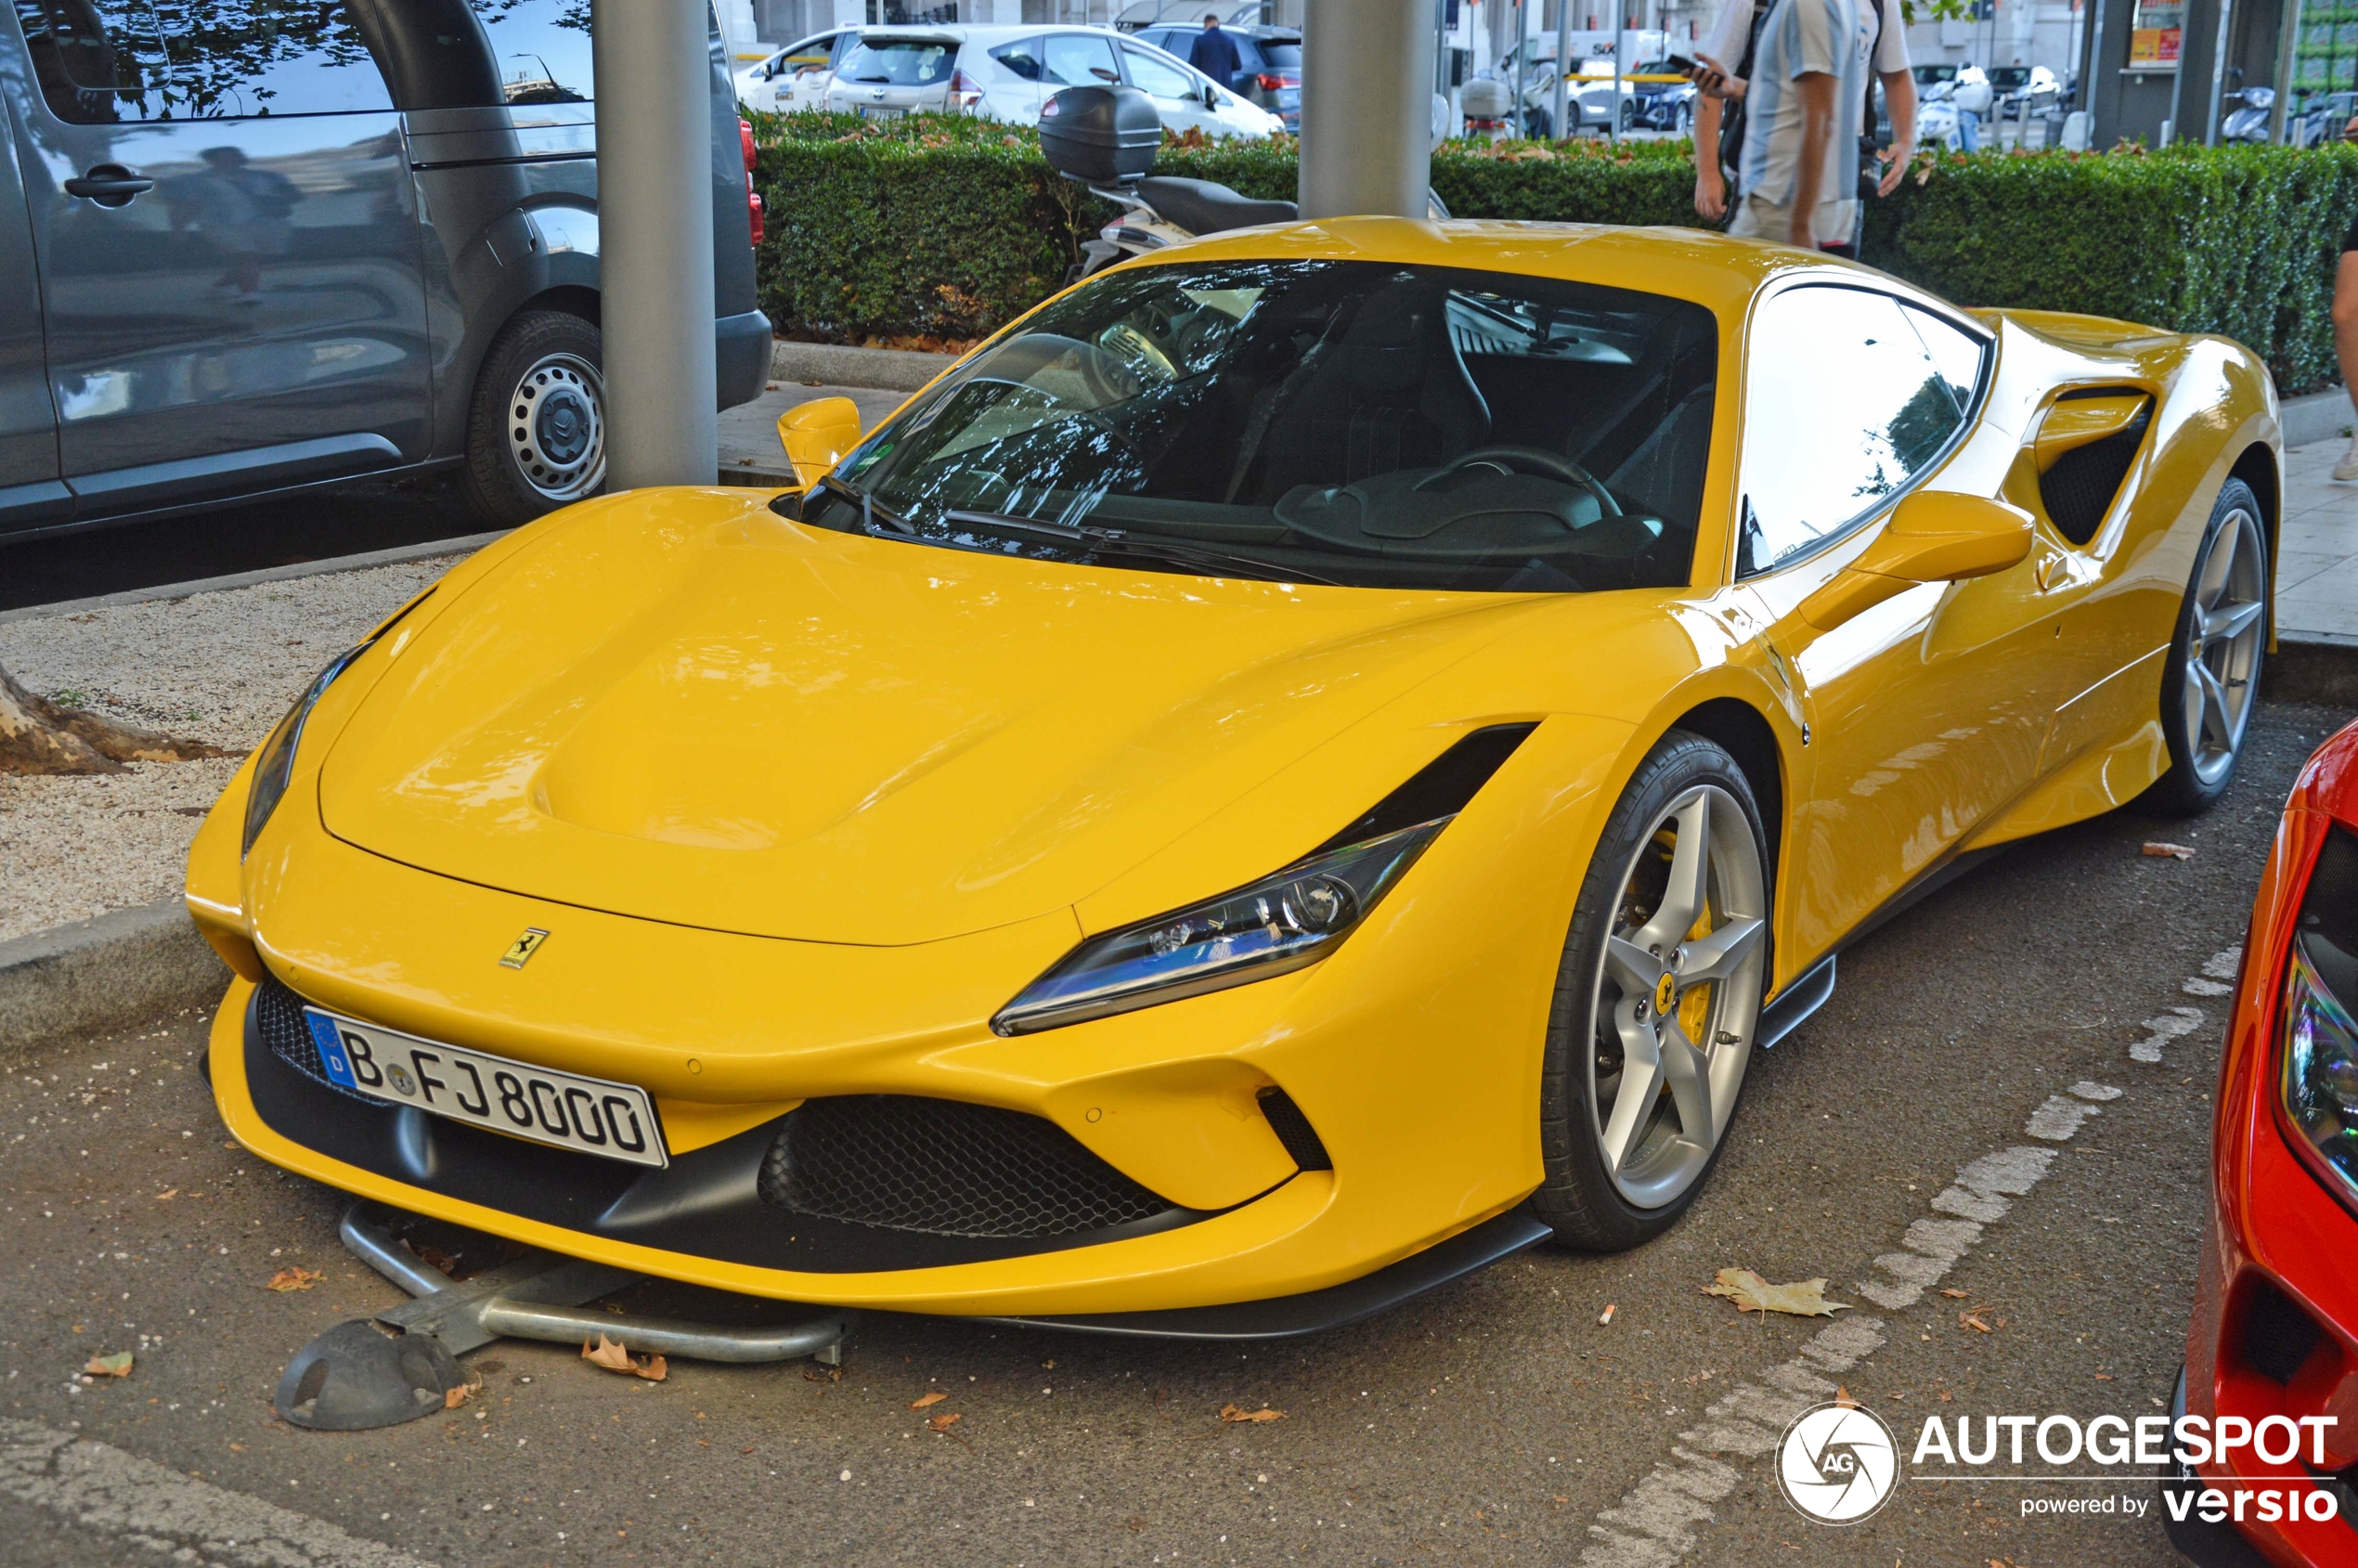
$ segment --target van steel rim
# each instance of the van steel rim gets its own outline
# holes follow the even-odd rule
[[[527,484],[548,499],[566,503],[592,493],[603,480],[604,456],[602,382],[598,369],[572,354],[551,354],[538,360],[521,376],[511,398],[508,435],[512,455]]]

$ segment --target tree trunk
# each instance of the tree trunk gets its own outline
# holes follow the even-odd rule
[[[57,705],[24,689],[4,667],[0,666],[0,774],[88,774],[122,772],[125,762],[183,760],[233,755],[220,748],[115,721],[86,710]]]

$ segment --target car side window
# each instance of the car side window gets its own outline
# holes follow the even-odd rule
[[[15,0],[45,104],[60,120],[80,123],[371,111],[394,107],[384,80],[345,6],[311,0]]]
[[[1119,84],[1121,79],[1113,50],[1106,40],[1087,34],[1052,34],[1044,41],[1045,83],[1053,87]]]
[[[1198,96],[1200,90],[1196,81],[1183,71],[1140,49],[1125,46],[1122,52],[1131,84],[1152,97],[1169,99],[1182,99]]]
[[[1001,45],[989,51],[991,58],[1014,74],[1026,81],[1038,82],[1043,80],[1046,68],[1043,59],[1043,40],[1026,39]]]
[[[1978,371],[1977,358],[1961,391],[1952,378],[1963,369],[1956,344],[1944,343],[1948,363],[1929,350],[1924,333],[1936,326],[1962,339],[1966,334],[1874,291],[1840,286],[1803,286],[1771,297],[1759,307],[1749,340],[1742,476],[1744,507],[1737,570],[1740,577],[1770,569],[1847,530],[1926,468],[1941,453],[1964,421]]]

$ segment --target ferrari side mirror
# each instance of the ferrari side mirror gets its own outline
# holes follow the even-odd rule
[[[2005,571],[2027,558],[2032,540],[2033,520],[2028,512],[1992,498],[1920,489],[1900,499],[1876,536],[1846,569],[1809,596],[1800,607],[1804,618],[1820,629],[1830,629],[1920,583],[1965,579]]]
[[[860,414],[856,404],[849,397],[836,396],[805,401],[781,415],[777,422],[780,442],[800,486],[807,489],[828,473],[860,441]]]

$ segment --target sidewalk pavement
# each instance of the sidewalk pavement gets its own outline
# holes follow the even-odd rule
[[[2358,647],[2358,483],[2334,481],[2330,473],[2346,443],[2336,438],[2290,448],[2285,452],[2286,482],[2276,577],[2277,631],[2280,640]]]

